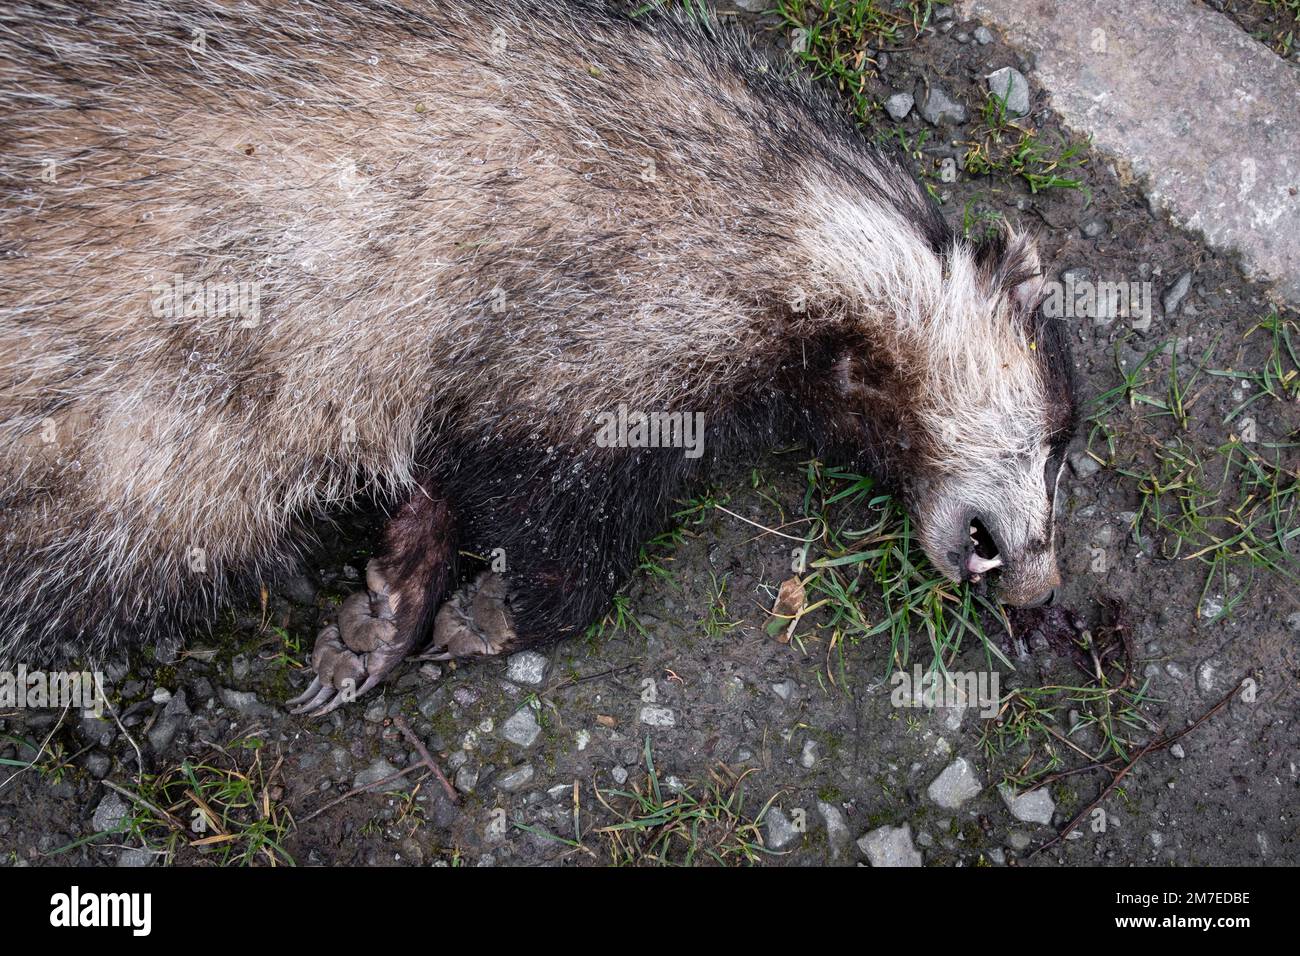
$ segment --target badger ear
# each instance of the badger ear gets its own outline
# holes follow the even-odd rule
[[[1022,280],[1011,290],[1011,297],[1020,311],[1028,313],[1036,310],[1045,297],[1046,281],[1044,275],[1038,274]]]
[[[974,248],[974,262],[992,292],[1007,294],[1020,312],[1031,312],[1038,306],[1044,296],[1045,284],[1036,241],[1032,233],[1017,230],[1004,220],[996,232],[980,240]]]

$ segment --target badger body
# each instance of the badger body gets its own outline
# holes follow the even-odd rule
[[[104,4],[10,3],[0,19],[0,663],[103,655],[146,642],[172,649],[188,628],[209,619],[234,583],[270,576],[308,542],[313,523],[365,499],[391,516],[363,590],[320,635],[311,703],[331,705],[333,690],[370,686],[430,634],[448,657],[498,652],[570,635],[597,617],[672,501],[711,462],[793,437],[872,470],[906,495],[928,555],[955,580],[972,573],[972,520],[996,542],[1006,600],[1030,601],[1057,583],[1050,522],[1053,484],[1072,409],[1064,342],[1034,309],[1041,279],[1033,243],[1009,230],[977,246],[957,236],[903,167],[865,142],[834,102],[724,28],[671,18],[629,19],[591,2],[447,2],[124,0]],[[618,410],[700,416],[704,456],[597,440],[600,418]],[[498,575],[451,599],[460,552],[499,556]]]

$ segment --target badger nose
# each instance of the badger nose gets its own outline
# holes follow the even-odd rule
[[[1050,587],[1036,597],[1025,602],[1020,606],[1030,608],[1050,605],[1054,602],[1056,595],[1056,587]]]

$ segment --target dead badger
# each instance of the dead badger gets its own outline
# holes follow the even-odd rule
[[[266,580],[306,545],[312,522],[361,500],[379,501],[390,517],[364,584],[319,634],[303,709],[326,711],[370,688],[431,635],[430,654],[454,658],[497,654],[573,635],[601,615],[640,544],[660,528],[673,499],[710,464],[800,436],[816,451],[869,469],[904,493],[928,558],[954,581],[1000,566],[996,588],[1007,603],[1038,603],[1058,586],[1052,523],[1055,484],[1073,413],[1065,342],[1039,314],[1040,262],[1030,240],[1010,232],[976,245],[955,235],[904,169],[866,144],[834,103],[723,30],[667,19],[635,21],[578,0],[439,0],[435,3],[111,0],[102,4],[8,3],[0,14],[0,225],[0,664],[98,656],[149,642],[166,653],[239,582]],[[599,439],[613,413],[633,421],[663,413],[703,422],[703,453]],[[456,562],[460,553],[491,556],[497,571]]]

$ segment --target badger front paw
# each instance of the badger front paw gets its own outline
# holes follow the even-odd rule
[[[320,630],[310,663],[316,677],[304,693],[288,702],[294,714],[310,713],[314,717],[322,716],[364,694],[381,680],[409,654],[415,634],[405,633],[398,623],[396,601],[382,575],[372,563],[367,572],[368,591],[355,593],[346,599],[340,609],[337,620]]]

